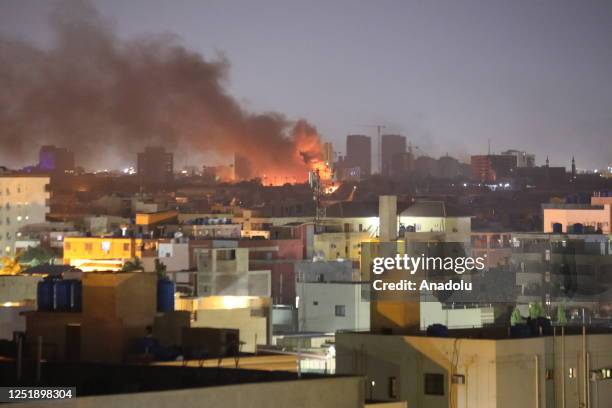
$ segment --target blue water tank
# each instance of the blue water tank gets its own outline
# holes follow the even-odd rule
[[[71,291],[72,298],[70,311],[75,312],[82,312],[82,282],[79,280],[73,280],[72,283],[72,293]]]
[[[175,283],[167,279],[160,279],[157,283],[157,312],[167,312],[174,311],[174,303]]]
[[[40,311],[52,311],[54,303],[54,284],[53,280],[49,279],[45,279],[38,282],[37,289],[37,309]]]
[[[440,324],[432,324],[427,327],[427,336],[434,337],[448,337],[449,335],[448,327],[444,325]]]
[[[583,224],[579,223],[575,223],[574,225],[573,223],[573,233],[576,234],[582,234],[584,230]]]
[[[560,223],[553,223],[552,228],[553,233],[557,234],[561,234],[562,232],[562,224]]]
[[[71,296],[72,280],[59,280],[55,282],[55,305],[54,310],[61,312],[66,312],[70,311],[71,303]]]

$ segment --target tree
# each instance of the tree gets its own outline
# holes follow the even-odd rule
[[[566,325],[567,323],[567,317],[563,306],[561,305],[560,304],[557,308],[557,316],[556,321],[558,325]]]
[[[20,262],[31,266],[35,266],[43,264],[49,264],[53,263],[55,256],[53,252],[49,248],[38,246],[33,247],[31,246],[26,249],[20,256]]]
[[[141,272],[144,268],[140,258],[136,257],[131,260],[126,262],[125,263],[122,268],[122,271],[127,272],[131,272],[141,270]]]
[[[536,319],[536,318],[544,316],[544,311],[541,304],[538,302],[534,303],[530,303],[529,308],[529,314],[532,319]]]
[[[512,313],[510,319],[512,327],[513,326],[522,322],[523,318],[518,309],[519,308],[515,308]]]
[[[166,275],[167,267],[165,264],[161,263],[159,259],[157,257],[154,261],[155,269],[155,271],[158,277],[158,279],[162,279],[166,278]]]

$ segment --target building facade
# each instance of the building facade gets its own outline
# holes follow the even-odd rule
[[[51,178],[40,176],[0,175],[0,246],[2,255],[11,256],[15,255],[15,244],[20,238],[20,229],[28,224],[43,223],[49,210],[48,202],[50,195],[48,187]]]

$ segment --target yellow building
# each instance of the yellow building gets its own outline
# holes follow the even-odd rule
[[[161,211],[149,213],[137,213],[135,219],[135,224],[141,226],[150,226],[158,224],[162,222],[175,221],[175,223],[178,218],[178,212],[174,210],[169,210],[165,211]]]
[[[0,175],[0,255],[15,256],[15,245],[21,234],[19,230],[26,225],[45,222],[46,215],[49,211],[48,202],[50,195],[48,188],[50,180],[49,176],[36,176],[16,174]]]
[[[145,261],[147,258],[152,261],[157,255],[157,242],[152,240],[146,240],[138,238],[123,237],[119,238],[107,237],[66,237],[64,241],[64,264],[68,264],[79,268],[84,271],[109,270],[120,270],[127,261],[137,258],[142,259],[146,270],[150,269]]]

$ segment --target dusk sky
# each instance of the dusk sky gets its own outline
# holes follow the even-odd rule
[[[221,51],[231,63],[228,91],[253,112],[277,111],[293,119],[306,118],[339,151],[344,153],[346,133],[375,133],[374,129],[361,125],[384,124],[388,133],[401,133],[420,148],[419,153],[437,156],[448,153],[466,161],[470,154],[486,153],[489,138],[494,152],[512,148],[534,152],[539,166],[549,154],[552,165],[568,165],[575,154],[578,168],[602,168],[612,163],[612,1],[534,1],[306,1],[202,1],[104,0],[93,2],[103,16],[112,20],[120,37],[128,38],[162,33],[175,34],[186,47],[212,58]],[[0,35],[29,40],[45,46],[51,41],[46,17],[57,1],[1,0],[0,5]]]

